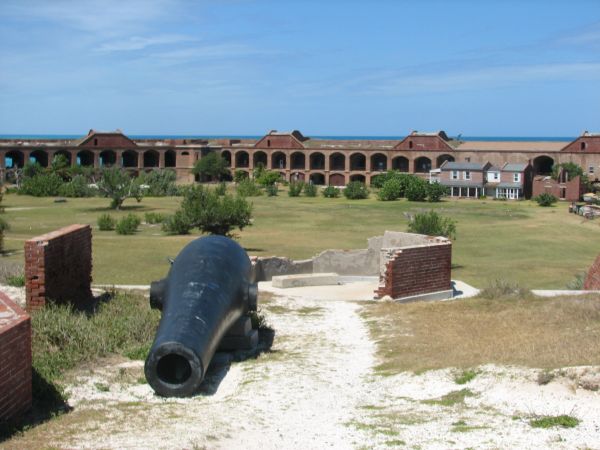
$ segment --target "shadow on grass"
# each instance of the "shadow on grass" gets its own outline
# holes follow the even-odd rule
[[[97,207],[85,208],[81,211],[88,212],[96,212],[115,213],[120,212],[135,211],[144,209],[151,210],[147,205],[141,204],[133,204],[131,205],[124,205],[118,210],[114,209],[109,206],[101,207]]]
[[[0,443],[24,431],[47,421],[61,414],[69,412],[71,408],[66,402],[62,392],[52,383],[48,381],[34,368],[32,370],[32,393],[33,397],[32,408],[19,419],[0,424]]]
[[[249,248],[244,247],[244,250],[247,252],[262,252],[265,250],[261,248],[253,248],[249,247]]]

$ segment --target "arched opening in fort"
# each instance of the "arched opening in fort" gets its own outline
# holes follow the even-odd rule
[[[61,156],[65,158],[69,165],[70,166],[72,162],[72,160],[71,153],[67,151],[63,150],[60,150],[54,153],[53,159],[60,155]]]
[[[554,159],[548,156],[543,155],[536,157],[533,161],[533,167],[534,175],[548,175],[552,174],[552,170],[554,163]]]
[[[387,170],[387,157],[381,153],[377,153],[371,156],[371,171],[378,171],[382,172]]]
[[[290,168],[293,170],[305,170],[305,163],[306,159],[304,154],[300,152],[295,152],[291,154],[290,159]]]
[[[362,171],[366,170],[366,156],[360,153],[355,153],[350,156],[350,170],[353,171]]]
[[[431,161],[429,158],[425,157],[420,157],[414,160],[414,172],[417,173],[428,173],[431,169]]]
[[[165,152],[165,167],[176,167],[176,155],[175,151],[171,150],[169,150]]]
[[[103,167],[110,167],[115,165],[116,161],[116,154],[114,151],[110,150],[106,150],[101,152],[99,156],[100,166]]]
[[[87,150],[83,150],[83,151],[78,152],[76,157],[77,165],[82,166],[93,166],[94,164],[94,156],[92,152]]]
[[[343,171],[345,170],[345,156],[341,153],[335,153],[331,155],[330,156],[330,170]]]
[[[35,162],[42,166],[43,167],[47,167],[48,165],[48,156],[46,152],[40,150],[36,150],[31,153],[29,158],[30,162]]]
[[[268,165],[267,160],[267,156],[266,152],[258,151],[254,153],[253,158],[253,164],[255,168],[259,167],[261,164],[266,169]]]
[[[309,178],[310,182],[315,185],[324,185],[325,183],[325,175],[321,173],[312,173]]]
[[[286,167],[286,155],[281,152],[277,152],[272,155],[272,169],[285,169]]]
[[[159,154],[157,151],[153,150],[149,150],[143,153],[143,166],[146,167],[159,167]]]
[[[136,168],[138,165],[138,153],[134,151],[128,150],[122,153],[122,167],[129,168]]]
[[[455,160],[456,159],[452,156],[447,154],[442,155],[438,156],[436,163],[437,162],[436,168],[437,166],[437,168],[441,167],[442,164],[447,161],[454,162]]]
[[[392,159],[392,169],[395,170],[402,172],[409,172],[409,161],[406,157],[400,156],[397,157]]]
[[[301,172],[295,172],[291,174],[290,180],[294,182],[305,181],[305,174]]]
[[[351,182],[356,181],[364,183],[366,182],[366,179],[364,175],[356,174],[350,176],[350,180]]]
[[[249,156],[248,152],[244,151],[239,151],[235,153],[235,159],[236,165],[235,163],[236,168],[248,168],[249,166]]]
[[[10,151],[5,154],[5,167],[13,169],[18,168],[22,168],[24,165],[24,156],[22,152],[18,151]]]
[[[329,180],[329,185],[334,186],[343,186],[346,184],[345,181],[345,177],[343,174],[335,173],[330,175]]]
[[[310,170],[324,170],[325,166],[325,158],[324,154],[320,153],[312,153],[309,158],[310,162]]]
[[[225,160],[226,164],[226,167],[231,167],[231,153],[228,151],[222,151],[221,153],[221,157]]]

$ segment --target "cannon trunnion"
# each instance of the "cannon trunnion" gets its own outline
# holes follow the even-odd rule
[[[169,397],[186,397],[194,394],[204,378],[208,365],[220,345],[232,349],[241,342],[256,342],[256,331],[250,330],[248,312],[256,310],[257,296],[256,284],[250,283],[251,263],[244,249],[231,239],[221,236],[207,236],[193,241],[184,248],[173,262],[167,278],[151,284],[150,306],[162,309],[162,315],[155,339],[145,363],[145,377],[157,394]]]

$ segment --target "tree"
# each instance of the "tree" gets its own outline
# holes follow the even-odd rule
[[[578,165],[572,162],[565,162],[567,163],[555,164],[552,168],[552,177],[557,180],[561,168],[567,172],[569,180],[570,180],[578,176],[583,176],[584,174],[583,169]]]
[[[279,172],[268,170],[262,170],[257,178],[255,170],[255,178],[258,183],[263,186],[268,186],[273,185],[278,182],[281,178],[281,174]]]
[[[443,236],[452,239],[456,239],[456,222],[450,218],[441,216],[431,209],[429,212],[415,214],[410,220],[408,227],[408,231],[414,233],[422,234],[430,236]]]
[[[219,180],[228,173],[227,164],[226,160],[219,154],[215,152],[211,152],[205,156],[201,157],[195,164],[192,170],[192,173],[199,176],[213,180]]]
[[[181,205],[181,209],[176,213],[184,216],[187,223],[192,227],[197,227],[204,233],[214,234],[228,236],[232,236],[232,230],[236,228],[242,230],[251,224],[252,210],[252,205],[246,201],[246,199],[240,196],[234,196],[227,194],[220,196],[213,190],[207,189],[200,185],[191,188],[185,194]]]
[[[58,154],[53,157],[50,167],[50,171],[60,176],[63,180],[68,181],[71,177],[70,169],[70,165],[68,160],[66,156],[62,154]]]
[[[132,178],[125,170],[114,167],[112,168],[106,168],[101,171],[101,179],[97,184],[99,191],[107,197],[111,199],[111,208],[119,210],[124,202],[127,198],[135,198],[139,203],[143,196],[140,184],[140,180]]]
[[[428,195],[427,188],[427,182],[417,177],[413,177],[407,187],[405,193],[406,198],[410,201],[425,201]]]
[[[428,202],[439,202],[443,196],[448,195],[448,188],[445,186],[437,182],[429,183],[427,186]]]
[[[365,185],[365,184],[359,181],[350,181],[346,186],[343,191],[343,195],[348,199],[353,199],[351,200],[360,199],[366,199],[369,195],[369,191]]]

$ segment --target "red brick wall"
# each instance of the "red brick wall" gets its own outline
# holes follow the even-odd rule
[[[384,276],[383,285],[376,292],[377,297],[389,296],[396,299],[416,295],[437,292],[451,289],[451,241],[447,242],[404,248],[397,251],[387,263]]]
[[[443,139],[438,136],[412,136],[410,135],[397,144],[394,150],[407,150],[418,151],[427,150],[444,151],[453,152],[454,149],[450,146]],[[412,147],[411,149],[410,142],[412,142]]]
[[[569,152],[582,152],[589,153],[600,152],[600,137],[594,136],[582,136],[566,146],[562,151]],[[586,145],[584,150],[581,149],[581,142],[585,142]]]
[[[255,144],[255,148],[261,148],[266,149],[270,148],[277,149],[301,149],[305,147],[302,144],[290,135],[267,135],[260,140]]]
[[[566,188],[566,194],[564,199],[568,201],[579,201],[583,193],[583,188],[579,177],[577,177],[565,183],[560,183],[551,178],[546,180],[538,178],[533,180],[532,189],[532,196],[535,197],[542,193],[547,192],[559,198],[561,198],[560,192],[562,188]]]
[[[586,290],[600,290],[600,254],[594,262],[590,268],[585,279],[583,289]]]
[[[27,310],[31,311],[43,307],[49,299],[58,302],[71,302],[75,303],[88,301],[91,297],[92,245],[92,237],[90,225],[71,225],[38,237],[33,238],[25,242],[25,260],[26,300]]]
[[[31,342],[31,324],[29,315],[7,297],[4,293],[0,291],[0,423],[6,422],[19,417],[31,407],[32,397],[32,365]]]
[[[84,148],[98,148],[121,149],[134,149],[138,147],[132,140],[121,134],[113,133],[115,134],[93,134],[78,146]]]

